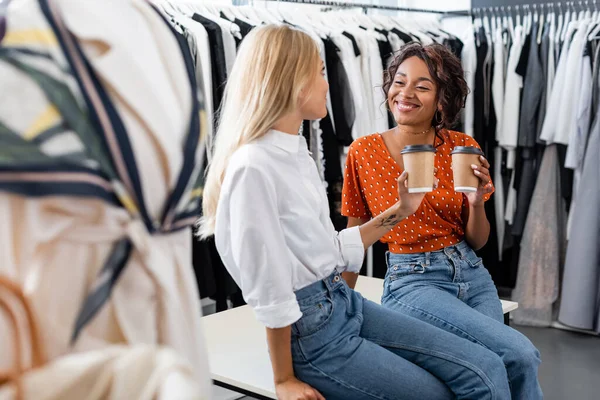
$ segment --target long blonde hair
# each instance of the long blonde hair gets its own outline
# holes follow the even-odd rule
[[[316,42],[307,34],[297,29],[284,25],[269,25],[253,29],[241,45],[226,87],[211,160],[206,178],[203,196],[203,215],[199,223],[199,237],[206,238],[214,233],[217,207],[224,177],[231,155],[242,146],[262,136],[269,131],[279,119],[298,109],[298,100],[301,90],[310,84],[318,72],[320,55]]]

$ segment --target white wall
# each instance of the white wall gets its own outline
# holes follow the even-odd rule
[[[471,0],[398,0],[397,2],[399,6],[412,8],[431,9],[448,11],[455,10],[469,10],[471,7]],[[443,28],[449,32],[459,37],[462,37],[471,23],[470,17],[444,17],[442,21]],[[416,14],[412,13],[420,18],[439,18],[439,15],[433,14]]]

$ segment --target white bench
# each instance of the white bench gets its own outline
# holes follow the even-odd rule
[[[271,366],[267,348],[266,332],[264,327],[256,319],[252,310],[248,306],[244,306],[207,316],[203,318],[210,361],[211,376],[216,385],[259,399],[276,399]],[[356,288],[364,297],[379,304],[383,286],[383,279],[360,276],[357,283]],[[505,317],[507,323],[509,313],[518,308],[518,303],[507,301],[501,301]]]

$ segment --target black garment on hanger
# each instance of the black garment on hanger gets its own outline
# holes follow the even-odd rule
[[[352,129],[355,119],[355,107],[348,77],[344,66],[338,53],[340,50],[331,39],[325,38],[323,41],[325,48],[325,54],[328,78],[329,78],[329,88],[332,106],[333,119],[335,128],[335,135],[339,143],[345,146],[349,146],[353,142]],[[341,163],[338,160],[337,164]]]
[[[418,41],[408,34],[396,28],[393,28],[391,31],[397,35],[405,44],[407,44],[411,42]]]
[[[459,39],[451,36],[451,37],[443,40],[443,44],[451,50],[453,54],[459,58],[461,58],[462,52],[462,50],[464,46],[463,42]]]
[[[203,25],[207,32],[209,40],[209,44],[211,56],[212,75],[213,85],[213,109],[215,113],[215,117],[221,103],[224,94],[226,79],[227,81],[227,70],[222,31],[220,27],[217,23],[198,14],[194,14],[193,19]]]
[[[387,38],[389,33],[388,31],[376,29],[375,30],[385,36],[386,39],[384,40],[377,39],[379,50],[380,55],[382,62],[382,67],[384,71],[387,69],[389,59],[393,56],[393,49]]]
[[[206,241],[200,241],[192,232],[192,264],[201,298],[213,297],[216,295],[217,289],[211,254],[208,242]]]
[[[526,45],[518,66],[516,72],[524,78],[520,116],[518,144],[519,148],[517,162],[519,166],[515,182],[517,189],[517,205],[512,229],[512,233],[517,236],[522,236],[536,183],[538,170],[543,152],[543,146],[537,145],[539,116],[542,96],[546,85],[544,78],[543,69],[539,54],[540,49],[537,43],[537,36],[538,24],[534,22],[531,34],[526,37]]]
[[[326,115],[320,122],[321,135],[325,165],[324,176],[327,186],[326,190],[329,204],[330,218],[336,230],[339,231],[346,228],[347,224],[347,218],[341,215],[341,210],[342,204],[343,174],[341,160],[341,153],[343,148],[338,141],[334,132],[329,115]]]
[[[540,139],[544,120],[546,115],[547,99],[548,93],[547,92],[548,62],[548,58],[550,46],[550,39],[549,34],[550,24],[546,23],[543,29],[544,29],[541,41],[540,50],[540,60],[542,68],[542,78],[543,86],[542,95],[540,101],[540,106],[537,123],[537,133],[536,137],[537,143],[541,144],[542,142]]]
[[[245,22],[237,18],[235,18],[234,23],[240,27],[240,31],[242,38],[242,40],[246,37],[255,26]]]
[[[361,52],[357,42],[354,36],[351,34],[347,32],[343,32],[341,33],[352,41],[352,43],[355,55],[357,57],[361,55]]]
[[[516,72],[523,77],[522,102],[521,104],[518,139],[518,146],[523,147],[530,148],[534,147],[537,142],[538,133],[541,129],[538,126],[542,97],[546,87],[545,76],[542,63],[540,59],[540,48],[537,43],[537,34],[538,24],[534,23],[532,29],[532,33],[527,36],[523,52],[519,61]]]
[[[485,33],[482,28],[476,33],[479,44],[476,49],[477,65],[475,76],[475,88],[473,89],[474,103],[474,139],[481,145],[484,140],[486,135],[485,128],[486,123],[484,118],[485,114],[484,110],[485,100],[485,78],[484,80],[485,59],[487,55],[488,47],[487,39]]]
[[[491,45],[488,41],[484,29],[475,32],[477,46],[476,50],[477,66],[475,73],[475,85],[473,92],[475,106],[474,121],[474,138],[480,146],[490,164],[495,165],[495,154],[494,150],[497,145],[494,135],[490,135],[489,132],[495,132],[497,123],[493,105],[490,83],[493,77],[493,53],[491,58],[488,54]],[[497,223],[505,223],[501,221],[496,222],[494,205],[496,200],[494,195],[485,204],[485,211],[491,227],[489,238],[486,245],[476,253],[483,259],[483,264],[490,273],[494,281],[497,285],[501,282],[504,274],[503,267],[499,262],[499,253],[497,235],[495,227]]]

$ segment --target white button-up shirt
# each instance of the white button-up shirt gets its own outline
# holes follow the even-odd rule
[[[358,272],[363,264],[364,249],[358,226],[337,233],[330,219],[328,201],[323,183],[320,179],[314,161],[310,156],[304,137],[271,130],[266,135],[236,151],[229,162],[222,188],[217,211],[215,233],[216,246],[227,269],[241,289],[246,301],[254,310],[258,320],[269,328],[285,327],[295,322],[302,316],[294,292],[330,275],[334,270]]]

